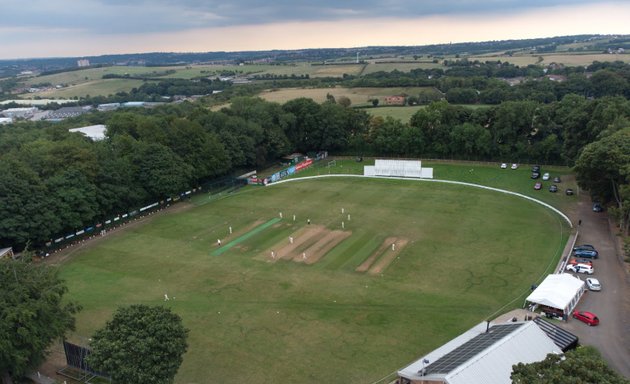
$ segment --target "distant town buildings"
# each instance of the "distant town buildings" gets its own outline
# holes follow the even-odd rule
[[[115,110],[119,108],[120,108],[121,104],[119,103],[107,103],[103,104],[100,104],[97,106],[97,110],[102,112]]]
[[[385,104],[388,105],[405,105],[405,100],[406,100],[405,96],[399,95],[392,95],[394,96],[389,96],[385,97]]]
[[[607,52],[609,53],[607,54],[623,54],[625,53],[625,49],[623,48],[619,48],[615,49],[611,48],[608,48]]]
[[[13,99],[9,100],[0,101],[0,105],[13,104],[23,105],[28,106],[41,106],[53,103],[59,104],[76,103],[76,100],[62,99]]]
[[[77,106],[79,107],[63,107],[57,110],[51,112],[46,116],[45,120],[52,121],[59,121],[67,118],[79,116],[90,111],[92,108],[91,106],[87,106],[83,107]]]
[[[0,114],[8,118],[16,119],[20,118],[22,119],[26,119],[31,117],[38,111],[38,107],[22,107],[18,108],[11,108],[1,111]]]
[[[87,59],[81,59],[77,60],[77,66],[80,67],[89,67],[90,65],[90,61]]]

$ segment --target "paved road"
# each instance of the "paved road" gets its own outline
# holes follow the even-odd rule
[[[599,253],[599,259],[594,261],[595,272],[593,276],[599,279],[603,287],[601,292],[586,292],[577,307],[578,310],[586,310],[596,313],[600,319],[600,326],[590,327],[576,319],[570,319],[564,328],[577,335],[580,339],[581,344],[594,346],[599,350],[606,361],[617,371],[630,379],[630,279],[624,270],[624,265],[616,253],[613,237],[609,230],[607,214],[592,212],[592,205],[588,196],[581,196],[579,204],[579,217],[582,221],[579,230],[578,244],[585,243],[594,245]],[[586,275],[578,275],[584,279]]]

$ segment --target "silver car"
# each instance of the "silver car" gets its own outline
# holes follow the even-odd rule
[[[589,290],[594,291],[601,291],[601,285],[597,278],[587,278],[586,280],[586,284]]]

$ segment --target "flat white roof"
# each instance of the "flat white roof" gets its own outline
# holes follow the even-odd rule
[[[10,100],[0,101],[0,105],[4,105],[14,103],[21,105],[45,105],[51,103],[64,104],[76,102],[76,100],[56,99],[14,99]]]
[[[37,108],[35,107],[19,107],[17,108],[9,108],[5,110],[1,111],[5,113],[8,112],[29,112],[37,110]]]
[[[70,132],[79,132],[90,138],[95,141],[99,140],[103,140],[105,138],[106,126],[104,125],[91,125],[93,126],[88,126],[77,128],[69,129]]]
[[[554,274],[548,275],[542,283],[527,297],[526,301],[559,309],[564,310],[569,307],[569,305],[580,297],[584,290],[585,282],[569,274]]]

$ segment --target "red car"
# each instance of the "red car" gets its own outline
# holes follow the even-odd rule
[[[575,310],[573,313],[573,318],[581,321],[585,323],[590,326],[594,326],[599,324],[599,318],[593,313],[586,311],[579,311]]]
[[[568,265],[572,265],[583,264],[593,266],[593,264],[592,260],[588,259],[578,258],[571,258],[568,263]]]

